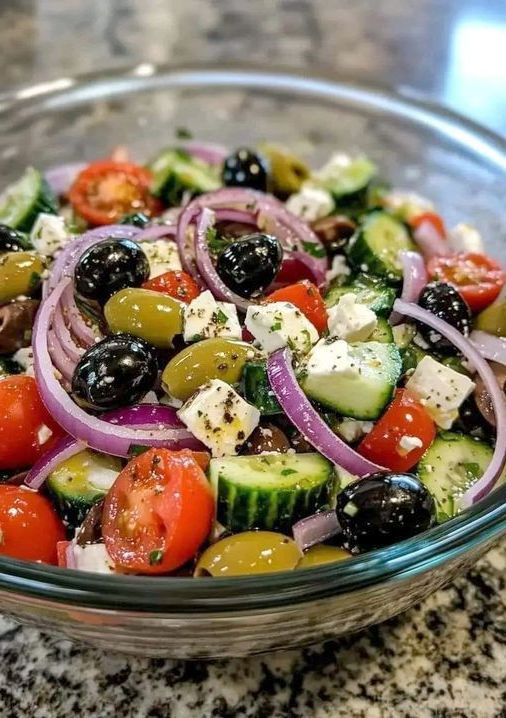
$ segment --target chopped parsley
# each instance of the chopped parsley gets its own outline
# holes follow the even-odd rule
[[[136,457],[144,453],[150,449],[150,447],[148,446],[138,445],[132,444],[129,449],[129,455],[132,457]]]
[[[217,231],[215,227],[209,227],[207,230],[206,237],[208,245],[209,251],[214,255],[218,255],[222,253],[234,240],[234,238],[225,236],[219,236]]]
[[[278,321],[274,323],[273,323],[270,328],[270,332],[271,330],[272,332],[281,330],[282,326],[282,322]]]
[[[160,549],[155,549],[149,553],[149,564],[152,565],[157,565],[161,563],[163,559],[164,555],[164,552]]]
[[[326,252],[324,248],[312,242],[306,241],[302,241],[303,249],[309,254],[314,257],[319,258],[323,258],[326,256]]]
[[[227,315],[224,311],[219,308],[215,314],[214,314],[216,322],[220,324],[226,324],[228,320],[228,316]]]

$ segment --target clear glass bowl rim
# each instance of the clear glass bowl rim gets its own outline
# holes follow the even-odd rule
[[[335,564],[295,571],[236,578],[186,578],[101,575],[49,567],[41,564],[0,557],[0,589],[75,606],[109,610],[157,613],[217,613],[269,609],[356,591],[375,585],[407,579],[427,571],[496,539],[506,530],[506,485],[478,504],[447,523],[392,546]],[[50,110],[112,96],[163,88],[184,89],[240,88],[291,95],[358,108],[368,108],[444,134],[463,150],[481,157],[506,176],[506,140],[469,119],[426,99],[385,87],[338,80],[334,76],[298,74],[292,70],[234,65],[205,65],[165,66],[142,63],[135,66],[43,82],[0,94],[0,120],[36,114],[41,105]]]

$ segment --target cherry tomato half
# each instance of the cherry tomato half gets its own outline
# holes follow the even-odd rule
[[[69,191],[69,199],[75,211],[91,225],[102,225],[118,222],[125,215],[135,212],[141,212],[149,216],[157,215],[163,210],[160,202],[150,194],[151,173],[147,169],[128,162],[119,162],[112,160],[101,160],[91,164],[79,173]]]
[[[190,303],[194,299],[200,294],[200,289],[198,285],[190,275],[183,271],[169,271],[145,282],[142,286],[143,288],[163,293],[186,303]]]
[[[0,378],[0,469],[16,469],[31,466],[58,440],[63,437],[64,433],[60,426],[53,420],[42,403],[34,377],[19,375]]]
[[[40,494],[26,488],[3,484],[0,488],[0,554],[15,558],[27,560],[40,561],[51,564],[57,564],[57,543],[65,539],[65,528],[49,500]]]
[[[410,223],[413,229],[416,229],[426,222],[430,223],[442,238],[446,238],[447,234],[446,229],[444,222],[442,218],[439,214],[432,212],[425,212],[419,215],[418,215],[411,220]]]
[[[318,289],[314,284],[307,280],[303,280],[297,283],[277,290],[270,294],[265,300],[267,302],[279,302],[281,301],[290,302],[296,306],[316,328],[321,333],[327,329],[327,313],[325,303]]]
[[[436,435],[436,426],[425,409],[406,389],[397,390],[395,397],[383,415],[376,423],[373,429],[362,441],[358,447],[358,452],[367,459],[394,471],[408,471],[417,463],[425,451],[432,443]],[[404,441],[412,439],[418,440],[418,445],[410,449],[402,446],[403,437],[408,437]]]
[[[428,263],[428,272],[431,277],[450,284],[455,287],[468,304],[473,312],[479,312],[494,302],[499,295],[506,281],[506,274],[500,264],[485,255],[477,253],[461,253],[445,257],[433,257]]]
[[[165,449],[150,449],[127,464],[116,480],[105,499],[103,513],[103,535],[108,553],[119,570],[148,574],[166,573],[181,566],[193,557],[207,537],[211,529],[215,509],[213,494],[205,474],[190,450],[172,451]]]

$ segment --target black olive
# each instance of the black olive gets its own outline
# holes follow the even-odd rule
[[[78,403],[92,409],[101,410],[118,408],[136,403],[155,385],[158,374],[156,350],[146,341],[128,334],[117,334],[105,338],[85,352],[75,369],[72,382],[72,393]]]
[[[345,546],[356,553],[389,545],[410,537],[429,528],[435,523],[436,511],[434,499],[422,482],[415,475],[378,472],[351,483],[338,495],[336,508],[337,516],[345,538]]]
[[[96,301],[103,306],[111,296],[122,289],[129,287],[138,287],[149,278],[150,269],[148,259],[140,246],[134,241],[124,238],[117,238],[102,241],[89,248],[81,257],[75,269],[75,286],[78,293],[83,298]]]
[[[4,224],[0,224],[0,253],[9,252],[20,252],[25,251],[30,248],[30,244],[27,240],[24,234]]]
[[[460,431],[483,440],[487,440],[490,435],[490,426],[480,411],[475,400],[475,396],[471,395],[463,402],[459,409],[459,416],[452,428],[452,431]]]
[[[216,269],[220,277],[229,288],[242,297],[249,297],[253,294],[264,290],[272,283],[280,268],[283,255],[283,250],[278,240],[274,236],[258,233],[245,236],[229,245],[218,257]]]
[[[267,191],[268,175],[268,163],[266,159],[260,155],[246,148],[241,148],[225,159],[222,172],[222,179],[225,186],[246,187],[265,192]]]
[[[132,225],[141,229],[146,227],[151,221],[150,217],[145,214],[141,212],[137,212],[129,214],[123,216],[119,223],[121,224]]]
[[[445,321],[465,336],[469,336],[471,330],[472,316],[468,305],[455,288],[444,282],[433,282],[425,286],[419,298],[419,305]],[[433,348],[443,352],[454,351],[454,346],[437,331],[420,322],[418,326],[420,333]]]

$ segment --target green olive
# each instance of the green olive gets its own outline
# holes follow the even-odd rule
[[[283,534],[267,531],[248,531],[224,538],[206,549],[200,557],[195,568],[195,576],[234,576],[267,573],[295,569],[302,557],[302,553],[293,540]]]
[[[189,398],[200,386],[213,379],[220,379],[231,384],[239,382],[245,363],[256,352],[249,344],[236,340],[220,338],[213,338],[200,341],[184,349],[169,361],[162,374],[162,384],[165,390],[172,396],[183,401]]]
[[[506,299],[502,299],[489,306],[476,317],[475,328],[500,337],[506,337]]]
[[[158,347],[166,348],[172,346],[173,337],[182,332],[182,324],[183,310],[181,302],[165,294],[147,289],[133,288],[126,288],[113,295],[107,302],[104,308],[104,312],[107,323],[112,332],[130,333],[145,340]]]
[[[265,144],[261,149],[264,155],[268,158],[270,165],[270,171],[271,191],[281,197],[285,197],[295,192],[299,191],[303,182],[309,177],[310,171],[307,165],[295,155],[280,146]]]
[[[11,252],[0,255],[0,303],[9,301],[21,295],[30,295],[39,287],[41,280],[41,276],[45,267],[41,258],[36,254],[32,252]]]
[[[297,568],[304,568],[345,560],[351,557],[351,554],[347,551],[338,547],[322,544],[317,544],[306,551],[303,557],[297,566]]]

